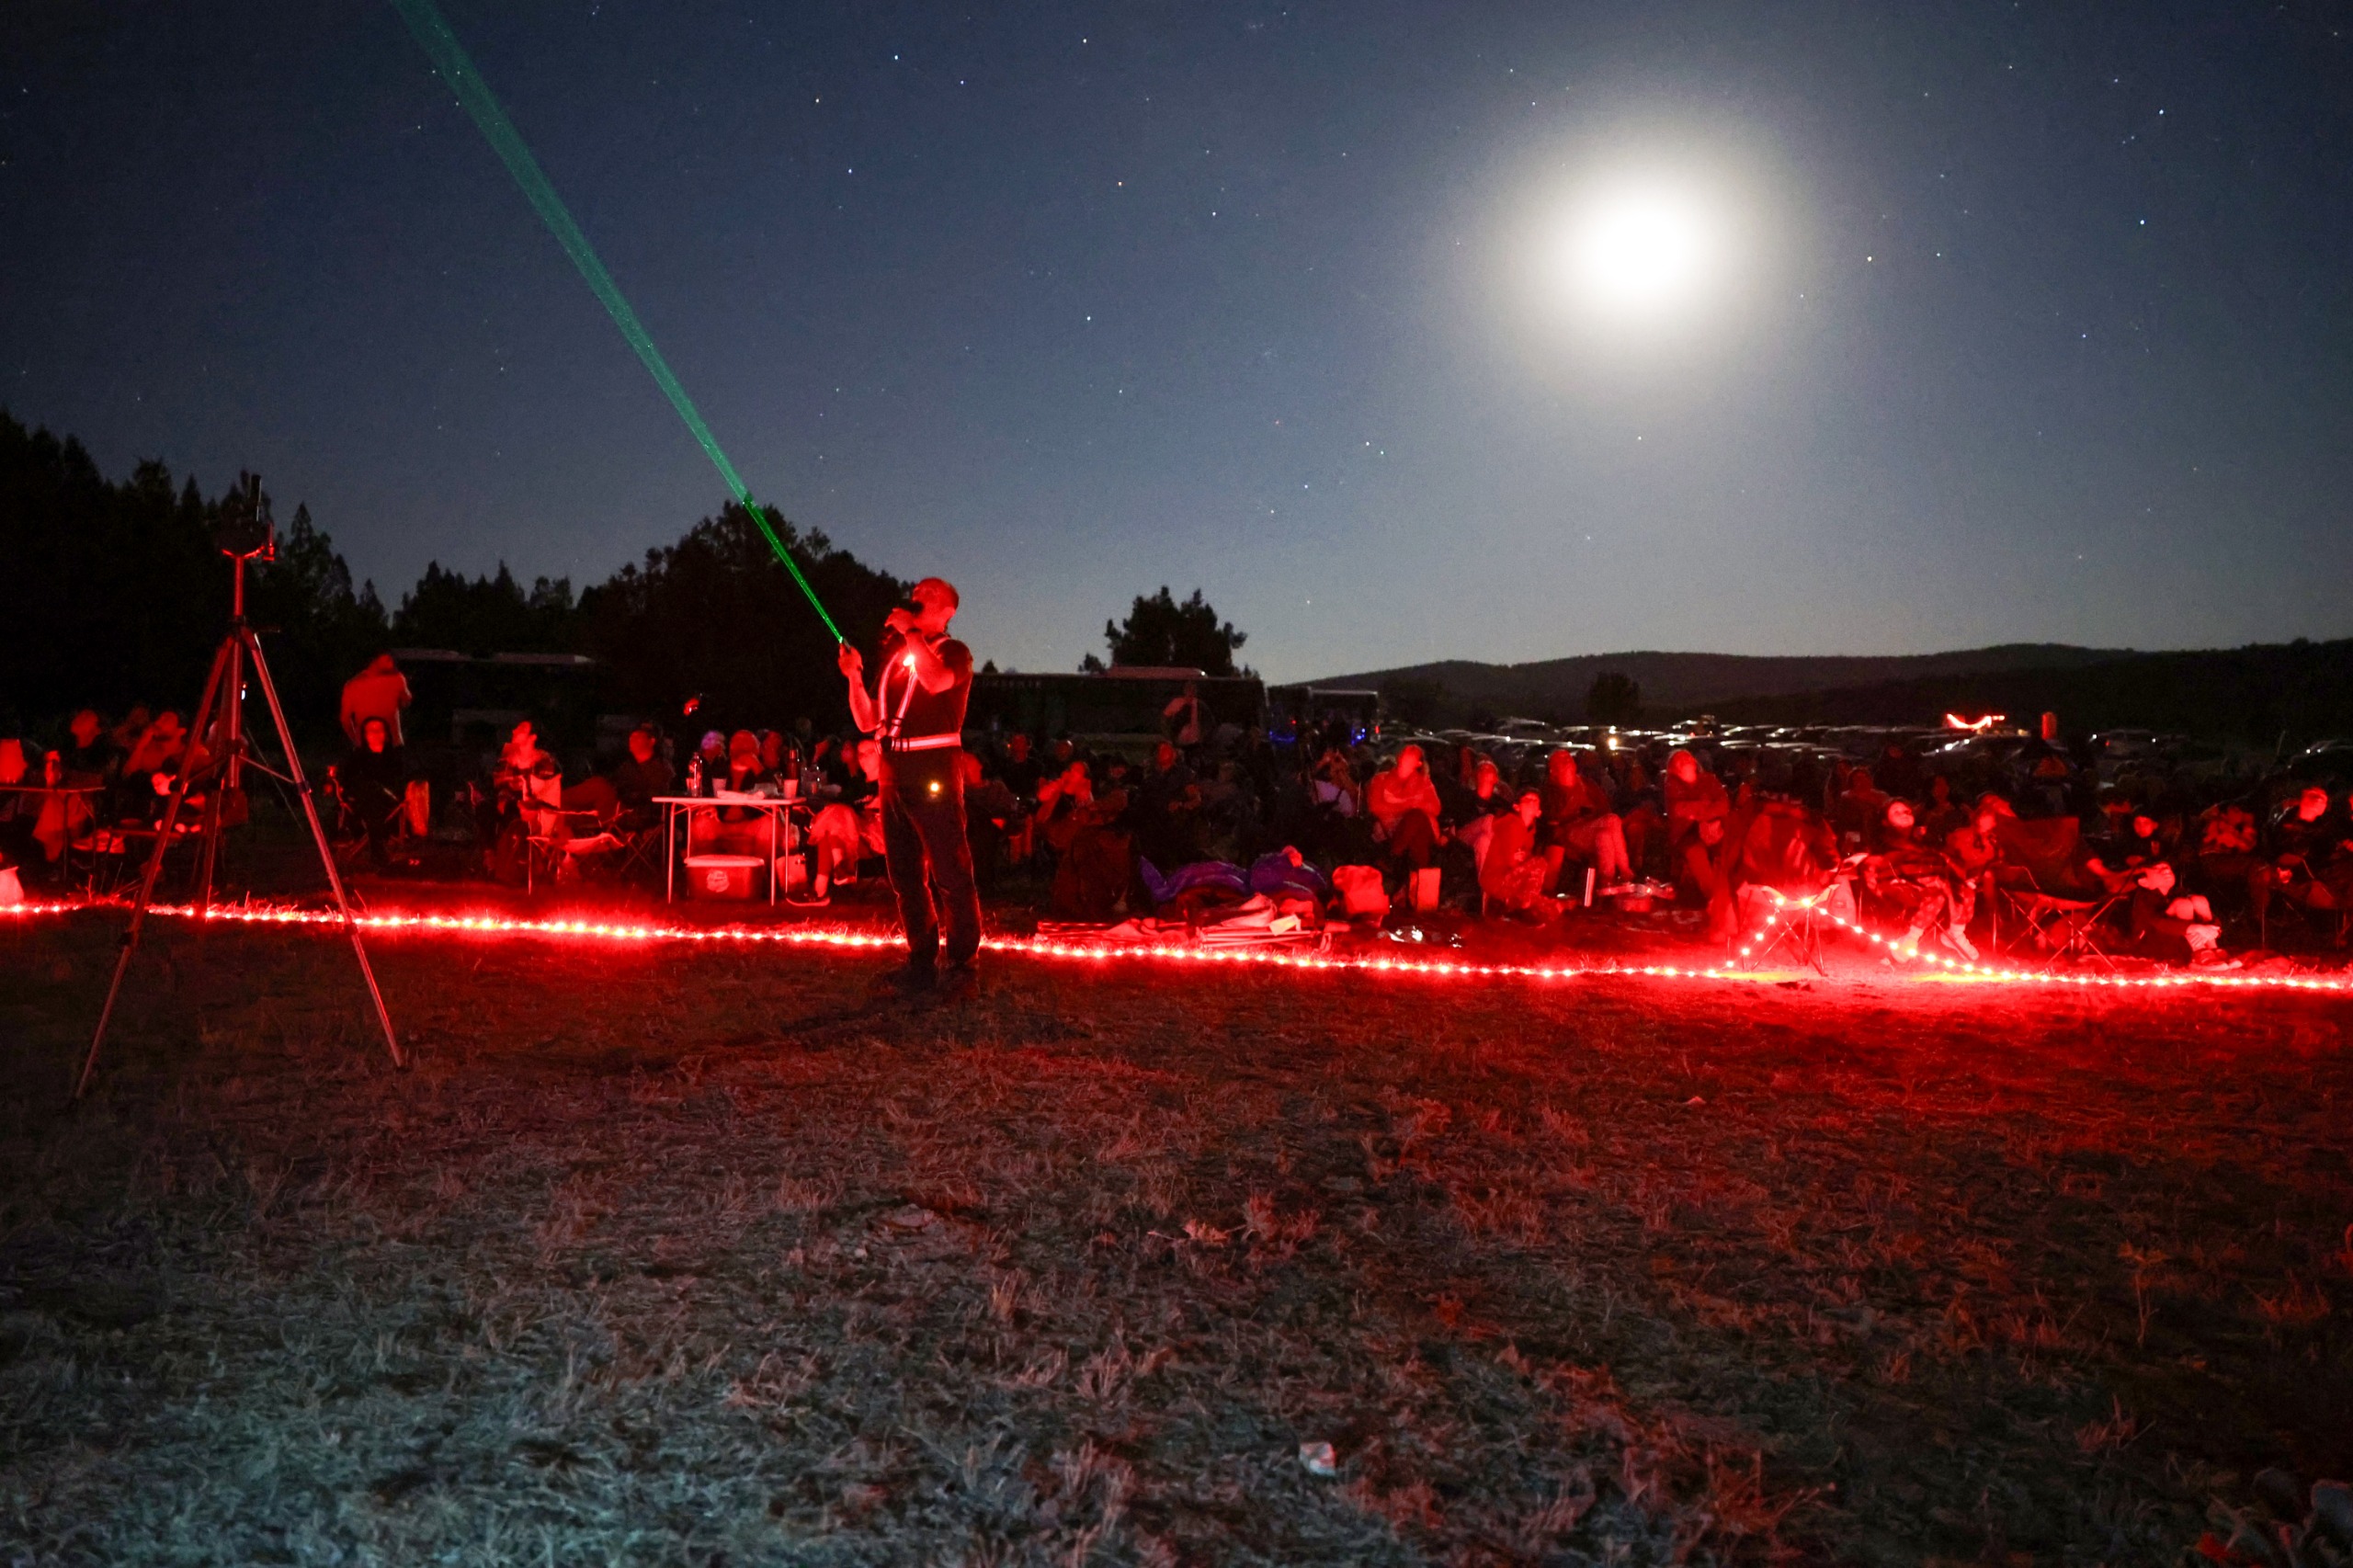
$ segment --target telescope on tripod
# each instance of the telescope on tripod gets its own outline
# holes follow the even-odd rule
[[[258,475],[247,475],[244,485],[224,503],[213,533],[217,549],[232,562],[232,623],[213,658],[190,728],[187,756],[173,786],[142,880],[104,1006],[73,1093],[77,1102],[88,1090],[116,1004],[182,816],[196,799],[198,863],[190,902],[199,921],[209,908],[222,829],[244,820],[244,773],[252,768],[290,785],[301,808],[393,1063],[407,1065],[362,941],[259,640],[245,613],[246,568],[275,560],[275,528]],[[248,672],[263,695],[278,740],[284,767],[273,766],[262,756],[244,726],[244,707]]]

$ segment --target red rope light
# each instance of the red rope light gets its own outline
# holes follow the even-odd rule
[[[2207,988],[2345,994],[2353,991],[2353,981],[2342,976],[2216,974],[2193,971],[2145,976],[2039,972],[1951,960],[1874,933],[1820,908],[1819,899],[1796,900],[1776,893],[1779,903],[1762,928],[1727,960],[1712,966],[1513,964],[1169,945],[1117,945],[1011,936],[990,937],[983,946],[991,952],[1061,961],[1250,965],[1301,971],[1550,983],[1616,977],[1771,983],[1774,971],[1745,971],[1733,967],[1749,958],[1788,908],[1810,909],[1904,962],[1927,966],[1907,977],[1916,980],[2126,991]],[[374,913],[355,916],[369,932],[563,938],[622,943],[765,944],[843,950],[892,949],[901,945],[896,934],[810,927],[691,926],[573,919],[520,919],[499,915]],[[242,924],[301,926],[341,925],[338,915],[315,909],[213,905],[201,918]],[[66,903],[0,906],[0,918],[67,915],[101,906]],[[189,906],[153,905],[151,915],[185,919],[199,917]]]

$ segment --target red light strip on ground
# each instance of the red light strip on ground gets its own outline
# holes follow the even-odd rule
[[[1778,971],[1735,970],[1756,950],[1781,913],[1777,908],[1763,929],[1725,963],[1709,967],[1665,965],[1531,965],[1308,954],[1272,949],[1153,945],[1110,945],[1006,936],[986,939],[986,950],[1045,960],[1249,965],[1311,972],[1351,972],[1455,979],[1560,981],[1632,977],[1772,983]],[[356,917],[362,930],[392,934],[508,936],[638,943],[664,942],[761,944],[854,950],[895,949],[901,939],[893,933],[800,927],[691,926],[481,915],[368,914]],[[2192,971],[2148,976],[2033,972],[1958,961],[1925,953],[1822,911],[1823,917],[1877,946],[1894,959],[1932,966],[1907,978],[2063,988],[2123,990],[2208,988],[2353,994],[2353,980],[2342,976],[2232,975]],[[202,918],[242,924],[306,926],[340,926],[340,916],[320,910],[247,906],[210,907]],[[63,915],[107,906],[54,902],[0,907],[0,918]],[[179,919],[197,918],[191,907],[152,905],[151,915]],[[1815,902],[1781,899],[1781,908],[1816,907]]]

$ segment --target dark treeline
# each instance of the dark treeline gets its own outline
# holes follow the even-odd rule
[[[494,574],[472,579],[436,564],[388,611],[371,583],[355,585],[346,562],[303,506],[280,526],[278,560],[253,574],[247,599],[298,733],[331,736],[341,681],[386,647],[431,647],[467,653],[578,653],[601,661],[597,701],[608,710],[675,719],[685,698],[700,694],[708,713],[739,722],[783,723],[804,714],[826,727],[847,719],[831,640],[741,507],[733,504],[576,597],[567,579],[537,578],[528,588],[502,563]],[[192,477],[177,482],[160,462],[143,462],[123,482],[108,482],[79,442],[28,428],[0,410],[0,733],[51,730],[85,705],[116,716],[135,702],[187,710],[228,621],[231,570],[212,540],[227,496],[206,498]],[[884,615],[907,585],[769,511],[769,519],[847,634],[870,647]]]

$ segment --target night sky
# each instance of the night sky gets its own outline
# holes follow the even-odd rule
[[[2353,634],[2353,43],[2336,6],[1497,4],[930,7],[460,0],[449,19],[756,493],[883,568],[961,584],[967,641],[1004,666],[1070,669],[1137,591],[1204,587],[1264,674],[1289,679],[1446,656],[1515,660],[1626,648],[1893,653],[2027,639],[2165,648]],[[83,439],[111,476],[153,456],[219,491],[242,465],[264,472],[283,518],[300,499],[391,601],[427,562],[593,581],[719,506],[724,486],[387,5],[19,4],[0,23],[0,405]],[[1584,192],[1615,178],[1670,181],[1714,222],[1710,274],[1678,307],[1634,323],[1582,306],[1554,253]]]

